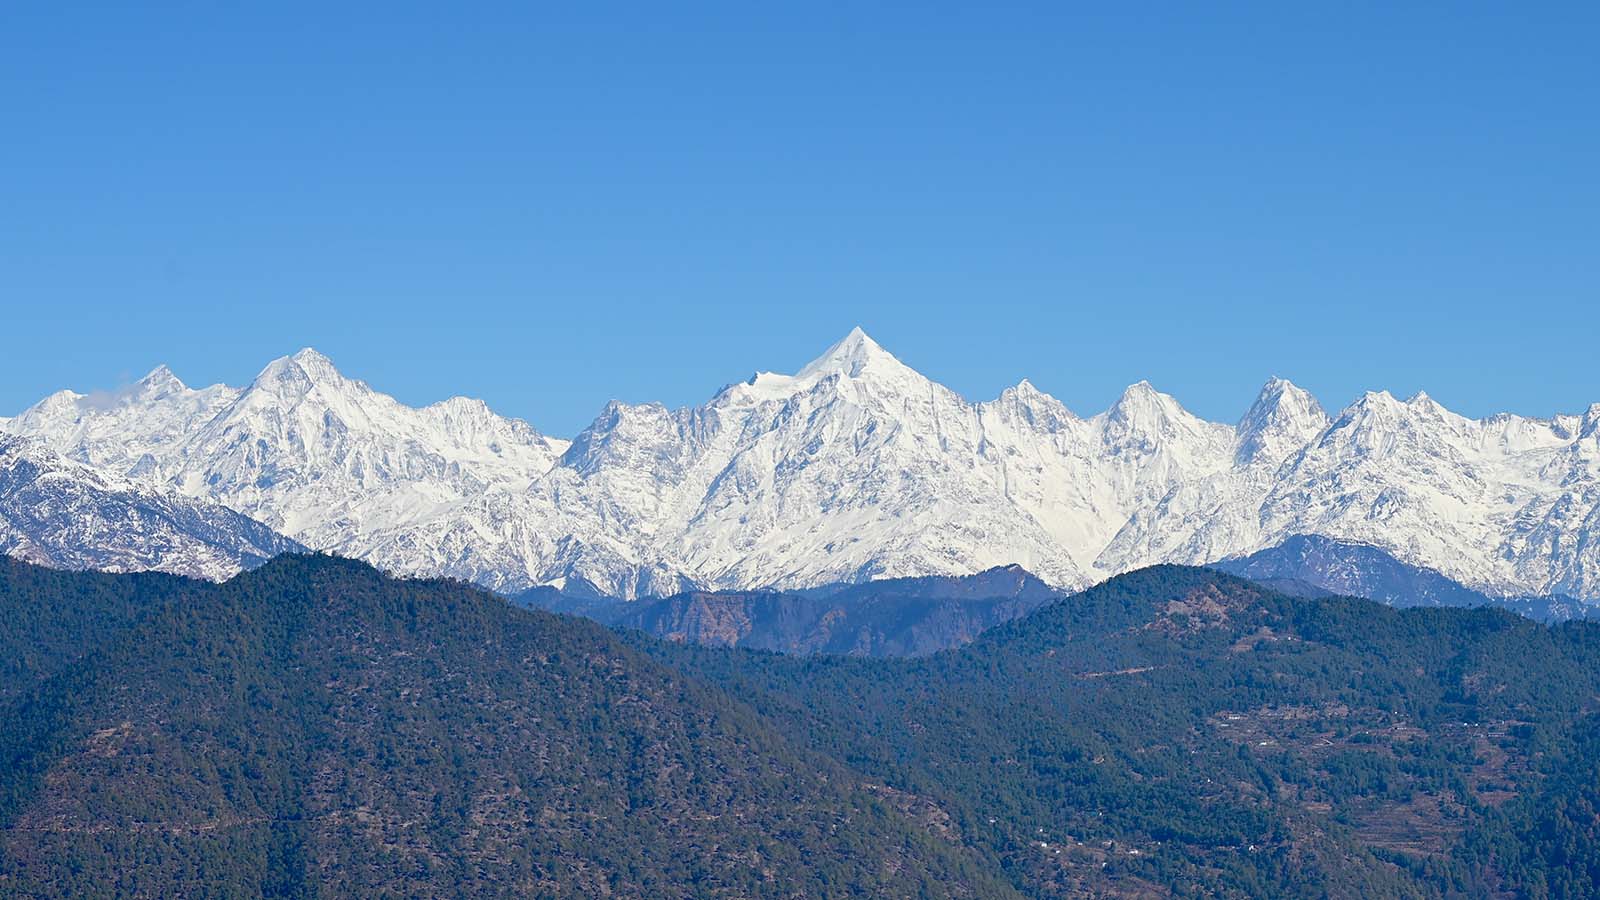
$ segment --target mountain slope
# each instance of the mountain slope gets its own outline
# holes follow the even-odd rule
[[[224,578],[283,553],[305,549],[262,524],[219,505],[108,475],[58,456],[36,441],[0,435],[0,554],[62,568],[113,571],[157,570],[215,580]]]
[[[81,394],[66,389],[53,394],[3,425],[8,432],[42,439],[64,456],[119,476],[155,475],[159,465],[173,456],[187,437],[238,398],[240,391],[220,384],[198,390],[187,387],[166,366],[159,366],[134,384],[116,391]]]
[[[1259,511],[1267,533],[1284,536],[1315,533],[1380,547],[1405,562],[1434,569],[1473,588],[1500,595],[1562,593],[1592,598],[1600,584],[1600,549],[1591,538],[1600,507],[1600,404],[1581,417],[1536,420],[1507,415],[1476,421],[1453,414],[1423,394],[1402,403],[1385,393],[1368,394],[1347,409],[1283,471]]]
[[[288,555],[221,585],[163,576],[52,572],[11,560],[0,564],[0,652],[33,651],[0,689],[0,892],[8,896],[165,896],[197,883],[220,896],[619,896],[1315,897],[1589,896],[1600,888],[1592,810],[1600,750],[1600,626],[1573,622],[1554,629],[1494,609],[1394,608],[1354,599],[1299,600],[1215,571],[1163,566],[1125,575],[989,631],[966,648],[916,659],[806,658],[614,637],[590,622],[523,611],[461,584],[389,580],[361,563]]]
[[[701,407],[679,410],[614,403],[576,440],[559,465],[520,496],[488,496],[426,524],[370,538],[368,557],[396,567],[420,547],[458,576],[473,578],[473,535],[493,534],[492,544],[523,554],[514,564],[533,581],[556,584],[575,577],[625,597],[699,589],[802,588],[830,583],[928,575],[963,575],[1000,565],[1019,564],[1055,585],[1081,586],[1102,575],[1097,559],[1135,511],[1168,497],[1178,486],[1225,473],[1237,452],[1234,429],[1198,419],[1146,384],[1134,385],[1108,413],[1082,420],[1025,381],[992,402],[974,404],[917,374],[857,329],[794,376],[763,373],[726,388]],[[1251,461],[1281,451],[1264,439]],[[1281,427],[1268,415],[1262,432]]]
[[[1409,565],[1375,547],[1316,536],[1296,536],[1275,547],[1212,564],[1213,568],[1258,581],[1294,580],[1333,594],[1365,597],[1397,606],[1499,606],[1542,620],[1559,620],[1590,615],[1588,605],[1567,597],[1498,597],[1474,591],[1430,569]]]
[[[769,726],[719,691],[694,683],[628,650],[595,624],[520,610],[461,584],[388,580],[363,564],[291,555],[219,586],[184,582],[155,603],[144,597],[94,653],[34,681],[29,692],[3,706],[8,727],[0,738],[0,892],[10,896],[165,896],[198,883],[220,896],[896,896],[1011,896],[951,834],[912,818],[933,812],[915,798],[889,795],[817,755],[796,751]],[[130,595],[106,590],[103,576],[55,577],[54,603],[115,619]],[[27,567],[0,568],[0,613],[9,624],[37,601],[37,580]]]
[[[1061,595],[1019,567],[1011,566],[959,578],[933,576],[875,581],[858,585],[838,585],[801,593],[765,592],[691,592],[667,598],[597,608],[566,598],[523,596],[522,603],[561,604],[558,608],[589,615],[614,626],[635,629],[664,639],[716,646],[735,646],[797,654],[822,653],[876,656],[905,656],[931,653],[968,643],[988,628],[1023,616]]]
[[[1432,608],[1400,610],[1354,599],[1300,600],[1209,570],[1160,566],[1125,575],[987,632],[966,648],[915,660],[809,659],[636,640],[641,648],[695,676],[721,684],[786,730],[893,788],[932,799],[1007,869],[1029,896],[1327,896],[1416,897],[1530,895],[1555,882],[1584,897],[1600,886],[1592,866],[1570,865],[1596,848],[1582,775],[1599,765],[1600,628],[1583,622],[1551,629],[1499,610]]]
[[[339,373],[328,359],[310,349],[269,363],[247,388],[188,389],[163,366],[129,389],[107,396],[56,394],[6,424],[9,432],[37,437],[60,452],[147,483],[167,485],[251,516],[309,546],[350,552],[367,535],[433,515],[488,491],[521,491],[553,465],[567,443],[541,436],[524,422],[495,415],[481,401],[454,398],[416,410]],[[444,567],[415,559],[398,569],[409,572],[442,571]]]
[[[570,445],[462,398],[415,410],[339,373],[327,359],[309,350],[272,362],[248,387],[189,390],[163,369],[111,395],[57,394],[0,427],[39,438],[64,455],[242,511],[310,546],[358,557],[399,573],[452,576],[510,593],[541,585],[583,584],[624,599],[699,591],[791,590],[896,577],[957,576],[1016,563],[1059,588],[1077,588],[1152,563],[1204,564],[1272,547],[1301,534],[1369,545],[1493,597],[1557,595],[1600,599],[1600,403],[1581,415],[1465,419],[1421,394],[1404,403],[1384,393],[1369,394],[1330,417],[1308,392],[1274,377],[1235,425],[1206,422],[1145,382],[1133,385],[1105,412],[1084,419],[1025,380],[990,401],[971,402],[912,370],[858,329],[793,375],[760,372],[691,408],[611,402]]]
[[[479,402],[459,398],[415,410],[338,373],[326,358],[310,350],[270,363],[244,391],[184,441],[177,459],[161,471],[184,491],[204,495],[251,514],[314,547],[340,550],[355,537],[497,487],[520,489],[551,465],[564,445],[544,438],[520,421],[498,418]]]

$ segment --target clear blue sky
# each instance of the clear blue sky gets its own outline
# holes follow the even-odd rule
[[[443,5],[257,4],[256,13],[191,5],[7,4],[0,27],[0,412],[11,415],[53,389],[114,387],[165,361],[189,383],[246,382],[269,359],[312,344],[349,372],[413,404],[469,393],[556,435],[577,432],[610,397],[691,404],[756,369],[793,370],[858,324],[910,364],[975,399],[1026,377],[1084,414],[1105,408],[1128,383],[1145,377],[1206,417],[1235,420],[1269,374],[1291,377],[1336,409],[1366,389],[1428,393],[1464,413],[1580,411],[1600,395],[1600,4],[1336,4],[1188,5],[792,4],[520,4],[446,16]]]

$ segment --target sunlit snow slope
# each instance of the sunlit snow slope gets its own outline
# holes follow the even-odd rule
[[[974,403],[921,376],[857,330],[794,375],[759,373],[691,409],[612,403],[569,445],[465,398],[413,409],[342,374],[310,349],[270,363],[248,387],[189,389],[162,367],[126,391],[97,397],[60,392],[1,425],[0,429],[37,438],[71,459],[244,512],[313,547],[360,557],[400,573],[451,575],[503,590],[582,583],[619,596],[666,595],[693,585],[710,588],[793,587],[894,576],[966,574],[1017,563],[1057,586],[1073,587],[1155,562],[1203,563],[1269,547],[1302,533],[1362,542],[1490,593],[1600,596],[1600,410],[1546,420],[1503,415],[1480,421],[1458,417],[1422,394],[1408,401],[1371,393],[1330,418],[1308,393],[1281,379],[1271,379],[1237,425],[1205,422],[1144,382],[1133,386],[1106,412],[1082,418],[1025,380],[993,400]]]

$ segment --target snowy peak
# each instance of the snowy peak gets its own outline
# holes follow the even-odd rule
[[[770,402],[783,402],[814,389],[832,377],[841,384],[858,383],[855,388],[845,389],[857,394],[862,385],[870,384],[888,388],[890,394],[913,390],[927,390],[933,383],[900,361],[858,327],[792,375],[758,371],[746,380],[729,385],[719,392],[707,406],[739,408]]]
[[[337,369],[331,359],[313,348],[305,347],[286,358],[316,381],[342,380],[342,376]]]
[[[367,499],[366,492],[408,484],[429,486],[407,501],[422,509],[494,483],[524,486],[551,466],[567,444],[546,439],[526,423],[494,414],[482,401],[456,397],[417,410],[370,388],[365,382],[345,377],[327,357],[310,348],[270,362],[235,402],[192,436],[184,449],[184,483],[193,489],[198,480],[227,492],[230,503],[278,524],[300,527]],[[323,495],[318,509],[304,509],[286,520],[267,495],[280,490],[294,493],[296,485]],[[342,487],[351,494],[326,496],[329,491]]]
[[[237,443],[239,434],[253,434],[267,439],[260,452],[277,458],[287,451],[295,455],[314,453],[338,433],[383,431],[403,408],[396,400],[370,390],[363,382],[345,378],[326,357],[309,348],[268,363],[228,409],[224,410],[194,438],[201,444],[213,443],[224,435],[234,435],[227,440]]]
[[[1329,417],[1314,397],[1308,392],[1284,379],[1273,377],[1263,386],[1256,400],[1237,425],[1238,441],[1235,459],[1241,464],[1265,463],[1275,465],[1282,462],[1287,456],[1307,444],[1329,426]]]
[[[795,378],[807,381],[835,374],[850,378],[858,378],[870,372],[896,373],[912,371],[866,334],[860,327],[856,327],[844,338],[801,369]]]
[[[1056,433],[1070,423],[1081,421],[1066,406],[1053,396],[1039,389],[1025,378],[1016,385],[1005,389],[996,400],[981,405],[986,410],[999,409],[1004,416],[1019,419],[1029,425],[1049,433]]]
[[[1157,390],[1147,381],[1141,380],[1127,388],[1112,407],[1099,417],[1106,439],[1114,445],[1127,440],[1141,442],[1150,450],[1158,449],[1163,444],[1197,435],[1214,436],[1231,432],[1230,427],[1205,421],[1187,411],[1171,396]]]
[[[5,424],[7,432],[39,438],[58,454],[117,475],[132,474],[154,476],[154,458],[173,446],[183,435],[199,427],[235,398],[237,391],[219,385],[197,390],[186,387],[166,366],[159,366],[136,383],[113,390],[79,394],[68,390],[55,393]]]
[[[1059,400],[1046,392],[1039,389],[1028,379],[1024,378],[1015,385],[1004,390],[998,399],[1031,407],[1047,406],[1056,407],[1070,416],[1071,414]]]
[[[1412,419],[1426,419],[1433,423],[1445,423],[1449,428],[1458,429],[1469,426],[1473,421],[1447,409],[1424,391],[1418,391],[1403,404]]]
[[[281,396],[303,395],[315,388],[339,390],[351,385],[328,358],[311,348],[305,348],[292,355],[275,359],[262,369],[250,386],[250,390],[266,390]]]
[[[129,393],[132,398],[160,397],[187,391],[187,387],[165,364],[156,367],[137,382]]]
[[[1406,405],[1387,390],[1367,391],[1346,409],[1353,411],[1359,416],[1397,416],[1403,414]]]
[[[1504,426],[1530,420],[1503,416],[1483,421],[1469,419],[1447,409],[1421,390],[1403,402],[1384,390],[1367,393],[1340,412],[1327,430],[1327,439],[1363,447],[1369,450],[1386,450],[1402,439],[1409,441],[1448,440],[1452,442],[1471,439],[1482,432],[1486,422],[1497,422]]]
[[[89,403],[75,393],[56,396],[5,426],[7,431],[38,436],[58,452],[109,474],[133,476],[146,486],[177,490],[259,519],[310,546],[356,553],[371,533],[433,517],[488,490],[521,491],[550,469],[568,444],[543,437],[525,422],[496,415],[478,399],[454,398],[417,410],[342,374],[326,356],[307,348],[267,364],[245,390],[219,386],[192,391],[163,367],[114,395],[115,401]],[[431,571],[420,564],[407,571]]]
[[[1108,418],[1129,423],[1147,423],[1176,418],[1188,415],[1173,397],[1156,390],[1148,381],[1142,380],[1127,387],[1108,411]]]
[[[1264,384],[1252,406],[1241,420],[1240,427],[1244,428],[1247,423],[1271,421],[1313,419],[1326,421],[1327,414],[1312,394],[1287,380],[1274,376]]]
[[[1368,434],[1375,431],[1392,431],[1407,415],[1407,407],[1386,390],[1365,392],[1362,396],[1340,411],[1327,430],[1328,437],[1348,440],[1351,435]]]
[[[627,404],[612,399],[583,432],[574,438],[561,459],[561,464],[584,476],[604,470],[608,463],[644,471],[667,462],[679,447],[680,419],[686,414],[682,410],[675,412],[658,403]]]
[[[927,402],[931,395],[940,395],[942,401],[961,403],[959,396],[906,365],[856,327],[844,338],[792,375],[758,371],[747,380],[727,386],[700,410],[703,414],[714,408],[735,411],[770,402],[788,402],[806,394],[820,391],[819,396],[842,397],[853,403],[875,406],[880,412]]]
[[[1025,379],[988,402],[973,403],[905,366],[858,327],[794,375],[763,373],[726,387],[698,407],[612,403],[569,445],[462,396],[417,409],[341,374],[328,358],[310,348],[269,363],[247,388],[188,389],[164,366],[120,391],[54,395],[0,428],[42,439],[55,452],[142,489],[172,490],[255,517],[309,546],[356,556],[405,574],[448,575],[507,590],[580,577],[622,597],[693,583],[712,588],[797,587],[886,576],[960,575],[1016,563],[1065,588],[1158,562],[1201,564],[1275,545],[1294,534],[1318,534],[1375,545],[1411,564],[1429,565],[1477,589],[1600,596],[1600,406],[1547,421],[1513,416],[1465,420],[1421,393],[1403,402],[1386,392],[1369,393],[1330,418],[1313,396],[1284,379],[1270,379],[1235,426],[1205,421],[1144,381],[1129,386],[1109,410],[1084,420]]]

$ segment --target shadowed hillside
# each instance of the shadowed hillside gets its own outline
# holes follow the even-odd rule
[[[866,656],[916,656],[964,645],[992,626],[1021,617],[1062,595],[1018,566],[1005,566],[968,576],[885,579],[859,584],[840,584],[794,592],[756,591],[692,591],[662,599],[625,602],[537,587],[514,598],[519,605],[584,615],[617,627],[637,630],[666,640],[727,647],[733,646],[797,654],[820,653]]]
[[[219,586],[169,577],[58,573],[15,562],[0,568],[0,649],[8,657],[0,736],[0,894],[8,896],[168,896],[203,883],[214,896],[1175,897],[1583,897],[1600,889],[1594,810],[1600,802],[1600,627],[1579,621],[1551,628],[1497,609],[1395,608],[1352,598],[1299,599],[1214,570],[1162,566],[1128,574],[987,631],[966,647],[915,658],[807,657],[661,641],[632,630],[620,639],[590,621],[523,610],[459,583],[390,580],[357,562],[291,555]]]
[[[1600,629],[1579,622],[1552,629],[1500,610],[1395,609],[1359,599],[1296,599],[1219,572],[1159,566],[1123,576],[988,632],[967,648],[913,660],[802,658],[642,642],[638,645],[690,673],[721,684],[816,749],[898,789],[931,798],[1029,894],[1040,896],[1590,896],[1600,883],[1590,863],[1600,850],[1591,827],[1600,677]]]
[[[777,732],[729,698],[642,657],[590,622],[518,610],[477,590],[450,583],[391,581],[363,565],[329,558],[287,556],[220,586],[175,580],[53,573],[10,562],[0,585],[8,650],[35,632],[61,644],[62,623],[87,623],[92,643],[73,651],[45,648],[7,695],[0,747],[0,894],[11,896],[170,896],[182,885],[204,885],[215,896],[993,896],[1007,893],[951,835],[923,824],[924,812],[857,780],[834,762],[793,748]]]

